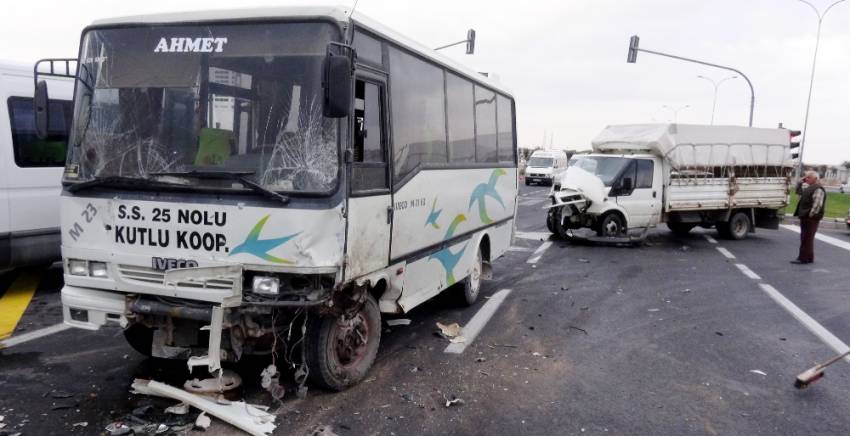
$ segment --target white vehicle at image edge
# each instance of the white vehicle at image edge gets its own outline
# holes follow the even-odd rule
[[[551,186],[556,179],[566,170],[568,163],[566,152],[559,150],[536,150],[531,155],[525,167],[525,184],[529,185],[533,183],[544,183]]]
[[[789,150],[790,138],[788,130],[741,127],[670,124],[608,126],[593,142],[593,153],[574,157],[552,194],[552,205],[547,206],[547,225],[550,231],[563,237],[572,237],[572,230],[587,228],[594,229],[599,237],[623,237],[633,230],[645,230],[664,222],[675,234],[684,235],[697,226],[708,228],[715,227],[723,238],[741,239],[758,227],[777,229],[780,221],[779,210],[788,205],[789,178],[793,163]]]
[[[53,77],[49,78],[53,98],[49,105],[50,116],[47,136],[42,140],[36,136],[33,111],[33,65],[21,65],[5,62],[0,62],[0,160],[0,271],[20,266],[48,263],[60,259],[59,207],[60,183],[65,160],[68,129],[70,125],[72,80]]]
[[[297,371],[319,386],[338,391],[363,380],[376,357],[381,335],[381,314],[403,314],[447,289],[464,305],[474,304],[494,261],[507,251],[512,237],[517,191],[514,98],[499,84],[359,14],[336,8],[308,7],[228,10],[140,16],[97,21],[83,32],[70,143],[62,196],[62,252],[65,271],[62,299],[66,324],[94,330],[108,322],[119,322],[129,343],[142,354],[188,360],[189,367],[201,366],[217,372],[223,361],[236,361],[247,355],[268,355],[287,340]]]

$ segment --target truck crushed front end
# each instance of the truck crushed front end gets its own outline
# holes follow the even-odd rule
[[[610,208],[606,200],[606,195],[610,188],[606,187],[601,178],[579,166],[574,165],[568,168],[559,178],[554,185],[550,196],[551,204],[544,206],[547,210],[547,226],[551,232],[565,238],[569,230],[595,227],[597,219],[600,215]]]

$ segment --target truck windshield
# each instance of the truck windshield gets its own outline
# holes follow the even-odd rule
[[[322,116],[322,68],[326,47],[338,32],[334,26],[325,23],[229,24],[92,29],[83,36],[69,160],[64,179],[69,183],[112,177],[154,179],[167,172],[172,179],[179,173],[244,172],[254,182],[268,190],[326,193],[335,188],[339,162],[338,121]],[[188,185],[226,189],[247,189],[227,178],[205,177],[192,180]]]
[[[528,166],[533,167],[551,167],[553,164],[553,158],[541,157],[531,157],[528,162]]]
[[[630,161],[630,159],[619,157],[595,156],[582,156],[572,159],[569,166],[576,166],[599,177],[605,186],[610,187],[617,176]]]

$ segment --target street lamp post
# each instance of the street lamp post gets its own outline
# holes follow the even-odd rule
[[[846,0],[838,0],[829,5],[822,13],[813,5],[809,2],[805,0],[797,0],[808,5],[814,11],[818,18],[817,24],[816,41],[813,57],[810,78],[810,83],[805,114],[804,123],[800,144],[799,157],[799,165],[797,169],[797,176],[800,176],[803,164],[803,153],[808,131],[807,126],[809,116],[809,112],[812,94],[820,36],[821,32],[821,25],[824,17],[834,6]]]
[[[719,81],[716,81],[708,77],[700,75],[697,75],[697,79],[698,78],[704,79],[712,83],[714,87],[714,94],[713,99],[711,121],[711,125],[714,125],[714,120],[716,105],[718,90],[719,86],[724,82],[728,80],[734,79],[739,77],[737,75],[724,78]]]
[[[686,109],[690,107],[690,105],[686,105],[675,108],[667,105],[663,105],[662,108],[669,110],[673,113],[674,117],[674,123],[678,125],[678,115],[679,111]]]

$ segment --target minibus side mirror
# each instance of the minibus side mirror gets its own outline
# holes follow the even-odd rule
[[[35,121],[35,126],[36,134],[39,139],[44,139],[48,137],[49,115],[49,101],[46,81],[42,80],[37,82],[34,93],[33,106]]]
[[[328,53],[325,64],[325,91],[324,108],[323,112],[326,117],[333,118],[342,118],[348,116],[350,111],[352,96],[352,66],[350,57],[342,55],[336,55]]]

